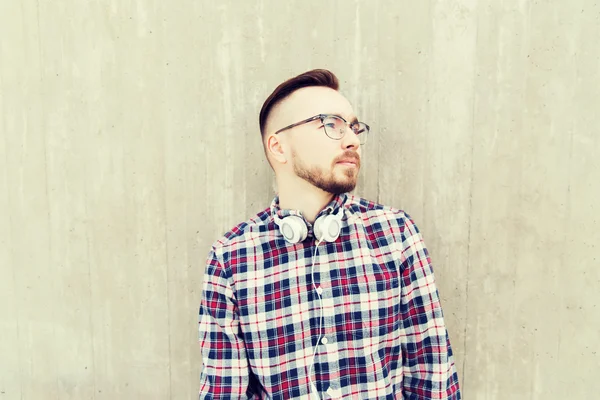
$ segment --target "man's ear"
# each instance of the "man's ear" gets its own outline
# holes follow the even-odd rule
[[[270,156],[272,160],[277,162],[283,164],[287,163],[287,153],[284,145],[278,136],[274,134],[269,135],[266,141],[266,146],[267,152]]]

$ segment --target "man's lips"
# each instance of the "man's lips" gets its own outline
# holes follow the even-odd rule
[[[359,165],[360,161],[355,159],[344,159],[339,161],[338,160],[337,164],[350,165]]]

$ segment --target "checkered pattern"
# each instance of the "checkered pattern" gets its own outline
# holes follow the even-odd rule
[[[269,208],[235,227],[213,245],[207,261],[199,319],[199,338],[203,361],[199,399],[308,399],[311,379],[321,398],[368,399],[460,399],[457,373],[427,250],[416,226],[407,213],[346,194],[336,197],[320,214],[334,212],[339,207],[345,208],[340,237],[333,243],[317,243],[309,228],[309,238],[298,244],[287,243],[272,219],[275,212],[281,217],[299,213],[279,209],[277,197]]]

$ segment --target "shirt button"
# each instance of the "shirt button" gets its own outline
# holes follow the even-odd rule
[[[323,290],[319,285],[316,290],[319,295],[321,295],[323,291]]]
[[[338,388],[334,389],[331,387],[329,387],[329,388],[326,392],[331,398],[336,399],[341,398],[341,389]]]
[[[328,342],[328,341],[327,337],[323,337],[321,340],[322,345],[323,344],[327,344]]]

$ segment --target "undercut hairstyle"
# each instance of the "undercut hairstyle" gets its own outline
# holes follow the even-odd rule
[[[337,77],[330,71],[323,69],[314,69],[289,79],[278,86],[265,101],[261,109],[259,116],[259,121],[261,136],[264,139],[266,132],[265,133],[266,122],[273,107],[289,96],[295,91],[301,88],[315,86],[328,87],[337,91],[339,88],[339,83]]]

